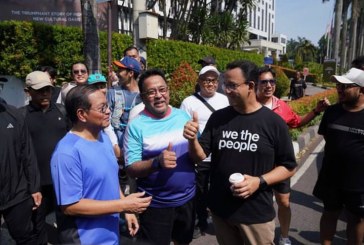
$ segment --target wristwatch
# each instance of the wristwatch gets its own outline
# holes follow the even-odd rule
[[[260,182],[259,183],[259,190],[265,190],[268,186],[267,182],[265,180],[261,175],[259,178]]]
[[[159,157],[155,157],[152,162],[152,168],[156,170],[161,169],[160,160],[159,162]]]

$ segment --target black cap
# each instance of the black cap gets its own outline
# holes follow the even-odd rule
[[[199,64],[204,65],[215,65],[216,63],[215,59],[211,56],[207,56],[203,58],[198,61]]]

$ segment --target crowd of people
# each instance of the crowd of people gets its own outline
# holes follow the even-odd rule
[[[323,164],[313,194],[324,202],[324,209],[320,224],[321,244],[331,244],[340,212],[346,210],[348,244],[361,244],[364,237],[364,184],[361,174],[364,153],[364,57],[359,57],[352,62],[353,67],[343,76],[331,76],[339,95],[339,102],[331,106],[327,98],[322,98],[312,111],[302,116],[296,114],[285,101],[274,96],[277,82],[275,71],[270,66],[258,67],[250,61],[239,60],[230,62],[223,73],[217,69],[215,59],[208,55],[197,62],[201,65],[196,83],[196,91],[183,100],[179,109],[169,105],[170,92],[164,71],[155,68],[147,69],[146,61],[132,45],[124,51],[124,57],[113,62],[106,77],[101,74],[90,74],[86,64],[77,61],[71,68],[72,80],[61,87],[56,86],[56,70],[49,66],[38,67],[26,76],[24,90],[31,98],[29,104],[21,108],[14,108],[0,98],[0,136],[3,142],[0,147],[0,214],[4,219],[10,234],[17,244],[48,244],[46,216],[54,211],[59,244],[119,244],[120,232],[126,228],[126,236],[135,237],[137,244],[169,245],[172,241],[176,244],[189,244],[196,235],[206,233],[209,215],[212,219],[218,243],[223,245],[248,244],[274,244],[275,224],[274,195],[278,205],[278,218],[280,225],[279,245],[290,245],[289,232],[292,213],[290,206],[290,179],[298,168],[288,128],[302,127],[324,111],[319,130],[326,142]],[[297,99],[305,95],[306,84],[302,73],[298,71],[290,86],[290,98]],[[228,179],[234,172],[244,175],[240,182],[232,182]]]

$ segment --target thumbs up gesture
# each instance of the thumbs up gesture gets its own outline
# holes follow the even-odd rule
[[[193,112],[193,116],[191,121],[189,121],[185,124],[184,129],[183,135],[186,139],[191,140],[193,140],[197,138],[198,131],[199,127],[198,122],[198,116],[197,112]]]
[[[159,160],[160,166],[163,168],[171,169],[176,167],[177,165],[176,161],[177,159],[176,154],[173,150],[173,146],[171,142],[169,142],[168,147],[163,151],[161,153],[158,158]]]

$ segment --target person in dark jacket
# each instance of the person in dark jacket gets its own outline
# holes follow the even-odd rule
[[[51,157],[57,143],[71,128],[71,124],[66,114],[66,110],[63,105],[52,102],[53,85],[49,76],[46,72],[38,71],[34,71],[27,75],[25,83],[26,86],[25,91],[30,95],[31,99],[30,104],[22,108],[25,113],[25,117],[32,140],[37,160],[40,173],[40,182],[43,201],[40,207],[33,212],[34,229],[38,237],[38,245],[47,244],[48,239],[46,225],[46,216],[50,213],[56,210],[56,200],[53,187],[51,175],[50,164]]]
[[[10,234],[17,244],[37,244],[36,236],[33,232],[33,226],[31,221],[32,213],[41,203],[42,197],[39,191],[40,178],[37,166],[37,162],[28,131],[24,118],[21,113],[16,108],[6,104],[4,100],[0,99],[0,137],[1,141],[0,148],[0,214],[4,219]]]

